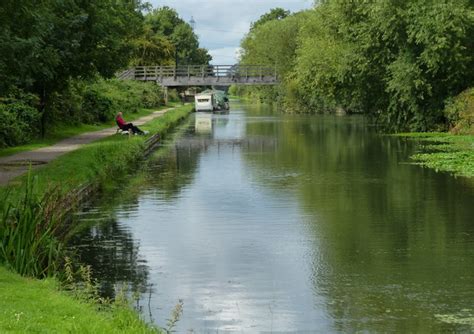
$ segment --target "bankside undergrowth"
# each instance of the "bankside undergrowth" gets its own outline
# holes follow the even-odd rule
[[[37,180],[29,174],[25,181],[22,197],[12,198],[10,190],[4,193],[0,203],[0,263],[24,276],[39,277],[50,276],[57,271],[62,249],[61,243],[58,238],[60,230],[59,218],[57,210],[58,198],[57,192],[52,190],[40,195],[35,185]]]

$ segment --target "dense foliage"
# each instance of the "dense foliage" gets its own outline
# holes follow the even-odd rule
[[[458,134],[469,134],[474,135],[474,88],[470,88],[452,99],[448,99],[446,108],[445,109],[445,114],[447,118],[452,132]]]
[[[2,125],[0,128],[0,147],[12,146],[28,142],[28,141],[39,133],[40,117],[38,110],[34,107],[37,103],[37,99],[35,95],[29,94],[24,94],[20,91],[12,92],[9,98],[0,98],[0,118],[2,121]]]
[[[333,111],[338,109],[353,112],[364,112],[372,116],[391,130],[425,130],[443,127],[447,124],[443,109],[447,100],[474,84],[474,7],[471,0],[437,1],[412,0],[406,1],[344,1],[328,0],[320,2],[313,10],[291,15],[282,19],[269,20],[251,30],[242,43],[242,63],[261,63],[276,66],[284,83],[283,87],[262,92],[275,101],[275,95],[282,96],[288,108],[297,107],[312,111]]]
[[[110,80],[116,73],[132,65],[154,65],[167,64],[172,65],[176,62],[208,63],[211,58],[206,50],[199,47],[199,42],[190,25],[180,18],[174,10],[167,7],[152,10],[140,0],[99,0],[95,1],[65,0],[36,1],[31,0],[4,0],[0,6],[0,117],[3,123],[0,133],[0,148],[26,143],[38,136],[44,136],[57,123],[95,123],[109,121],[118,110],[133,112],[141,108],[151,108],[163,103],[161,89],[153,84],[126,82]]]
[[[162,91],[161,87],[156,85],[132,81],[121,81],[117,79],[97,79],[91,82],[71,82],[66,90],[53,96],[51,100],[52,117],[54,121],[64,123],[84,123],[89,124],[102,123],[112,120],[119,111],[126,111],[131,114],[137,112],[142,108],[152,108],[163,104]]]
[[[145,15],[145,21],[141,37],[135,40],[136,45],[134,57],[132,63],[136,65],[164,65],[187,64],[208,64],[211,58],[206,49],[200,48],[198,38],[189,23],[185,22],[174,9],[165,6],[154,10]]]
[[[74,0],[34,1],[30,0],[5,0],[0,8],[0,31],[2,42],[0,53],[0,91],[2,95],[14,86],[38,94],[44,104],[50,93],[60,90],[72,78],[89,78],[98,74],[110,77],[119,69],[127,64],[132,48],[131,41],[138,33],[137,28],[142,20],[139,1],[119,0],[82,1]]]
[[[274,8],[272,9],[267,13],[263,15],[256,21],[252,23],[250,31],[270,21],[283,19],[289,16],[290,15],[290,11],[277,7],[279,8]]]

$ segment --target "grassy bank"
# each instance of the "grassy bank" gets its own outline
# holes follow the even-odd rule
[[[136,312],[127,305],[115,304],[100,311],[97,310],[97,305],[76,299],[64,292],[59,291],[57,282],[53,279],[40,280],[27,279],[0,267],[0,332],[17,333],[158,333],[157,329],[152,328],[141,320]]]
[[[33,150],[52,145],[64,139],[84,133],[101,130],[115,126],[115,121],[108,122],[97,124],[87,124],[69,125],[65,124],[56,126],[49,131],[43,139],[36,139],[29,143],[28,144],[0,149],[0,157],[7,156],[26,151]],[[150,114],[155,111],[172,107],[176,104],[172,103],[167,106],[163,106],[150,109],[141,108],[138,112],[127,114],[127,121],[133,122],[137,119]]]
[[[8,187],[0,188],[0,194],[3,222],[7,223],[0,239],[0,297],[0,332],[8,331],[15,333],[35,332],[126,333],[144,333],[156,331],[140,320],[139,315],[125,303],[112,305],[99,312],[96,304],[78,300],[62,292],[57,291],[58,282],[53,279],[42,281],[25,279],[8,271],[5,267],[21,272],[27,276],[33,275],[44,276],[44,272],[51,272],[45,268],[32,271],[20,271],[18,264],[25,262],[18,259],[23,254],[30,254],[25,261],[29,261],[45,250],[49,253],[50,241],[54,234],[53,230],[49,234],[40,227],[52,219],[49,214],[43,214],[45,202],[47,213],[49,204],[41,199],[41,195],[54,193],[53,204],[59,201],[71,205],[67,200],[76,190],[88,185],[93,185],[99,188],[111,181],[117,181],[138,164],[143,157],[148,136],[129,136],[114,135],[62,156],[44,167],[33,171],[28,175],[17,178],[13,184]],[[148,123],[142,127],[151,133],[163,136],[191,113],[191,106],[182,106],[168,112],[163,116]],[[25,246],[25,251],[18,253],[15,247],[7,247],[12,241],[31,237],[35,240],[27,244],[37,244],[32,250]],[[30,181],[34,183],[34,192],[39,199],[26,200]],[[54,266],[47,260],[48,266],[62,269],[61,260],[54,260]],[[73,228],[69,225],[61,234],[62,239]],[[21,231],[30,231],[25,237]],[[19,229],[27,225],[34,228]]]
[[[93,183],[99,184],[110,178],[119,177],[132,167],[142,156],[146,139],[150,136],[134,136],[130,138],[126,136],[114,135],[87,145],[79,149],[64,155],[53,161],[44,167],[33,171],[32,175],[36,180],[38,189],[42,192],[53,189],[64,195],[84,185]],[[148,130],[152,134],[164,134],[172,128],[191,112],[191,106],[182,106],[169,111],[165,115],[147,123],[142,128]],[[26,176],[22,176],[13,181],[11,188],[14,193],[21,192],[22,185],[26,181]],[[0,193],[6,189],[0,188]]]
[[[421,142],[421,151],[410,158],[417,164],[431,168],[440,171],[450,172],[459,176],[474,177],[474,135],[454,135],[447,133],[404,133],[396,135],[409,138]]]

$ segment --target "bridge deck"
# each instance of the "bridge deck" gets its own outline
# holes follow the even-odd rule
[[[275,69],[267,66],[253,65],[191,65],[178,67],[170,66],[141,66],[130,69],[121,73],[118,77],[125,80],[152,81],[156,82],[161,85],[169,87],[176,86],[209,86],[214,85],[227,86],[236,84],[239,85],[274,85],[279,83]]]

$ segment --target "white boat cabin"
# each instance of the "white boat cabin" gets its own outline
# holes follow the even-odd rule
[[[202,93],[195,96],[195,107],[196,111],[213,111],[217,109],[218,107],[217,102],[213,93]]]

